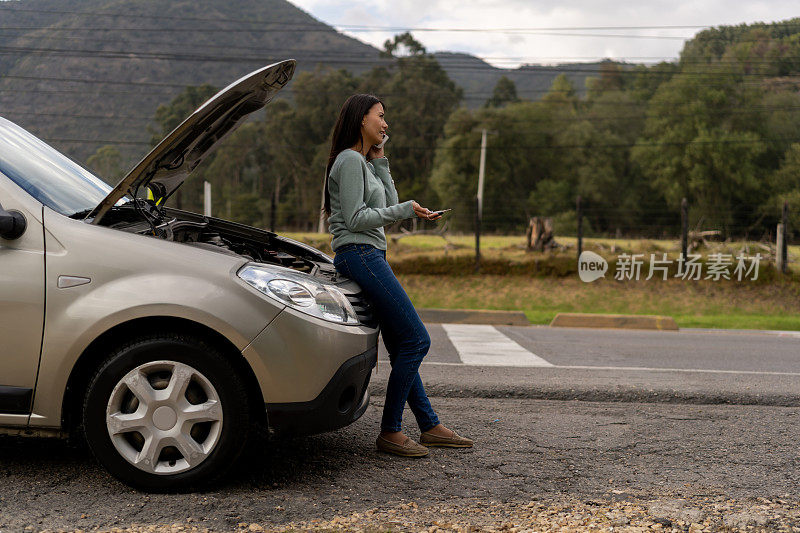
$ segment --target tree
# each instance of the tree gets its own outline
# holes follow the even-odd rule
[[[706,67],[694,70],[691,76],[678,76],[661,85],[649,105],[644,135],[632,153],[632,159],[652,182],[654,187],[670,205],[677,206],[683,197],[687,197],[693,209],[692,219],[697,220],[701,215],[707,224],[714,225],[728,234],[736,230],[734,223],[748,205],[759,204],[763,201],[765,191],[758,185],[763,173],[757,162],[766,148],[758,133],[733,127],[736,123],[736,110],[753,97],[738,75],[723,67]]]
[[[586,81],[586,86],[588,90],[588,95],[590,100],[595,98],[607,91],[621,91],[626,85],[623,75],[623,71],[619,64],[606,60],[601,63],[600,68],[600,78],[589,77]]]
[[[552,149],[555,112],[550,107],[540,102],[519,102],[500,108],[486,108],[474,112],[459,108],[451,117],[445,128],[445,138],[438,147],[431,182],[443,205],[454,208],[453,223],[456,229],[467,230],[474,228],[475,199],[477,188],[481,128],[497,131],[497,135],[490,136],[487,149],[484,199],[483,203],[484,227],[487,231],[523,231],[528,221],[526,214],[530,214],[529,197],[538,184],[549,179],[560,182],[562,166],[558,153]]]
[[[266,136],[263,121],[251,121],[242,125],[235,131],[216,149],[210,162],[203,165],[203,175],[212,185],[212,212],[218,213],[222,210],[226,218],[246,224],[258,226],[263,224],[263,214],[268,203],[268,197],[264,196],[262,183],[266,170],[259,155],[265,150]]]
[[[800,140],[800,95],[797,91],[779,86],[775,88],[766,85],[763,94],[753,97],[754,105],[749,106],[733,116],[732,124],[736,129],[754,131],[758,133],[767,143],[767,151],[759,164],[770,170],[777,169],[780,165],[792,144]]]
[[[496,84],[494,88],[492,97],[486,101],[484,107],[501,107],[506,104],[519,101],[519,99],[517,95],[516,86],[512,80],[506,76],[501,76]]]
[[[100,147],[92,156],[87,159],[87,166],[96,174],[109,184],[116,185],[123,176],[124,171],[122,167],[122,156],[118,149],[114,146],[110,145]]]
[[[795,190],[800,191],[800,143],[794,143],[788,149],[779,168],[770,177],[770,187],[776,195],[780,195],[788,193]]]
[[[679,69],[678,65],[668,62],[661,62],[653,66],[637,65],[633,70],[632,95],[636,100],[643,101],[649,101],[661,85],[672,78],[672,77]]]
[[[566,75],[555,79],[549,94],[539,102],[519,102],[500,108],[486,108],[478,112],[459,110],[452,115],[445,129],[445,137],[438,150],[431,182],[445,205],[458,207],[452,223],[459,230],[472,230],[479,158],[480,128],[498,131],[497,135],[489,137],[486,164],[486,186],[484,200],[484,226],[487,231],[522,231],[531,215],[554,217],[557,231],[570,231],[574,225],[576,195],[580,194],[591,209],[586,215],[588,225],[601,231],[612,231],[618,227],[634,230],[654,216],[642,205],[652,206],[654,193],[638,170],[629,163],[631,146],[643,130],[645,119],[643,106],[626,91],[608,89],[590,103],[580,101]]]
[[[318,69],[312,72],[305,72],[298,75],[293,82],[294,105],[284,101],[279,109],[269,108],[264,125],[265,145],[263,155],[269,162],[263,174],[272,195],[279,189],[280,199],[278,223],[306,230],[315,230],[319,219],[325,170],[329,154],[332,130],[342,105],[347,97],[357,92],[358,85],[360,80],[345,70]]]
[[[155,114],[154,119],[158,126],[158,129],[150,129],[152,134],[151,143],[153,147],[184,120],[202,104],[217,93],[218,89],[208,84],[204,84],[199,86],[188,86],[168,104],[163,104],[158,107]]]
[[[782,210],[784,201],[788,202],[789,219],[788,230],[790,235],[796,235],[800,227],[800,143],[794,143],[787,150],[779,168],[769,176],[768,183],[771,195],[757,211],[770,228],[780,221],[779,214]]]
[[[191,86],[187,87],[167,104],[162,104],[157,108],[154,118],[157,128],[151,127],[151,145],[155,146],[202,104],[219,91],[212,86],[206,84],[199,86]],[[203,182],[207,177],[204,172],[213,161],[214,154],[210,154],[199,168],[194,170],[190,179],[186,180],[167,203],[171,205],[196,212],[202,212],[203,206]],[[216,181],[209,177],[209,181]]]
[[[434,57],[426,52],[423,46],[407,33],[395,37],[394,41],[386,41],[384,55],[394,58],[394,66],[389,69],[391,75],[378,93],[385,95],[386,115],[391,139],[386,149],[391,161],[392,174],[400,195],[407,198],[413,198],[422,203],[433,204],[438,200],[428,182],[433,163],[437,144],[442,138],[446,122],[461,100],[463,92],[450,78]]]
[[[547,93],[543,96],[542,101],[546,103],[573,106],[577,105],[578,100],[573,83],[568,79],[566,75],[562,73],[557,76],[553,81],[550,88]]]
[[[410,32],[407,32],[397,35],[391,40],[384,41],[384,50],[381,51],[381,57],[396,58],[407,56],[424,56],[426,53],[426,49],[419,41],[415,40]]]

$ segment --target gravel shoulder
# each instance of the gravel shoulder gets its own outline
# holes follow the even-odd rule
[[[800,531],[800,465],[797,442],[800,407],[587,402],[516,399],[435,398],[431,400],[443,421],[476,440],[476,448],[464,450],[433,449],[428,457],[409,461],[374,451],[383,399],[375,397],[365,416],[347,429],[308,438],[258,442],[223,483],[207,491],[184,494],[141,494],[115,481],[96,465],[85,450],[43,439],[0,437],[0,531],[38,530],[212,530],[217,531],[275,529],[432,530],[503,529],[593,529],[636,530],[640,528],[731,530],[750,527]],[[419,435],[408,410],[405,423],[411,437]]]

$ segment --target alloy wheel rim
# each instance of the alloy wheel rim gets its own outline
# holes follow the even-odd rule
[[[106,411],[106,426],[113,445],[119,454],[133,466],[150,474],[165,475],[177,474],[194,468],[207,459],[220,440],[223,419],[222,406],[216,389],[202,373],[190,366],[176,361],[161,360],[142,364],[130,371],[117,383],[110,396]]]

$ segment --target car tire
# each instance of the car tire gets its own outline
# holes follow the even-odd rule
[[[226,356],[217,348],[203,340],[178,334],[154,334],[135,339],[116,349],[103,363],[89,382],[82,405],[82,424],[87,442],[96,459],[115,477],[136,488],[149,491],[180,490],[209,484],[224,473],[237,459],[246,443],[250,421],[249,405],[245,382]]]

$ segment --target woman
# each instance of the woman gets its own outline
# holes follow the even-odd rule
[[[418,372],[419,367],[430,346],[430,337],[408,297],[386,261],[385,252],[387,245],[382,226],[414,216],[428,220],[436,220],[439,216],[411,199],[400,204],[382,147],[377,147],[381,142],[388,126],[384,119],[384,104],[373,95],[358,94],[350,97],[344,104],[334,128],[325,184],[325,211],[328,216],[337,271],[358,283],[372,305],[380,324],[383,338],[392,366],[388,382],[380,432],[375,444],[379,450],[402,456],[419,457],[428,454],[427,446],[470,447],[474,443],[442,425],[430,404]],[[402,414],[407,400],[421,431],[420,444],[403,434],[401,427]]]

